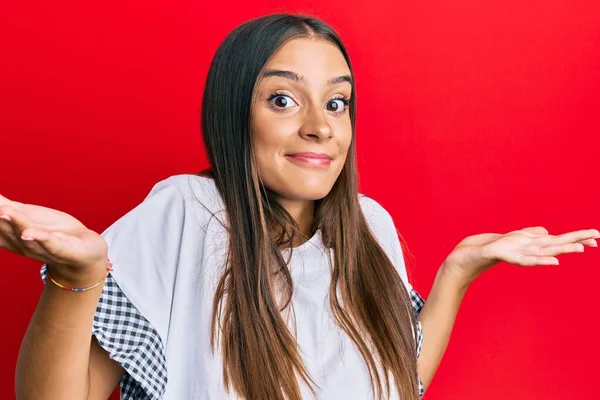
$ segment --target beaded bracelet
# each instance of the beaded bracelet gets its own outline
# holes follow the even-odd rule
[[[75,288],[69,287],[62,285],[53,279],[53,278],[49,273],[46,269],[46,275],[49,280],[53,283],[60,288],[68,291],[77,292],[84,292],[95,288],[102,284],[108,275],[113,269],[113,265],[109,258],[107,261],[107,274],[98,282],[88,287],[80,288]]]

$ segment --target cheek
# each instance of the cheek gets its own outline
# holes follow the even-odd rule
[[[285,119],[273,114],[271,110],[257,109],[255,113],[251,127],[253,146],[255,157],[262,174],[268,175],[270,171],[277,167],[275,163],[281,162],[280,158],[290,142],[294,140],[299,128],[293,119]]]
[[[340,120],[339,123],[335,125],[336,138],[338,143],[340,154],[347,154],[352,141],[352,126],[349,117]]]
[[[258,106],[254,113],[251,128],[252,135],[255,142],[271,146],[283,146],[292,138],[297,135],[300,126],[297,118],[276,114],[265,106]]]

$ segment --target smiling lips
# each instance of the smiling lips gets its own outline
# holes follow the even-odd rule
[[[290,161],[302,165],[307,165],[317,167],[326,167],[330,165],[332,158],[325,154],[313,153],[307,152],[305,153],[299,153],[289,154],[284,157]]]

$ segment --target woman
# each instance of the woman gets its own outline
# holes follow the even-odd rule
[[[426,305],[408,282],[400,244],[391,217],[376,201],[358,194],[354,139],[355,101],[353,74],[346,50],[333,30],[316,19],[289,15],[274,15],[250,21],[234,30],[219,48],[210,69],[203,100],[202,128],[212,170],[202,174],[173,176],[157,184],[143,202],[99,236],[71,216],[54,210],[0,198],[0,246],[46,263],[41,274],[47,283],[24,339],[17,367],[17,398],[22,399],[106,399],[119,383],[124,399],[311,399],[419,398],[431,380],[445,350],[459,305],[469,284],[486,269],[501,261],[522,265],[558,264],[555,256],[596,245],[598,230],[584,230],[553,236],[539,226],[503,234],[474,235],[461,242],[441,265]]]

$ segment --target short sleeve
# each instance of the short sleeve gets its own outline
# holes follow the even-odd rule
[[[395,267],[406,286],[408,293],[412,294],[413,287],[409,281],[402,249],[396,228],[391,215],[376,201],[366,196],[361,194],[359,199],[363,213],[373,233],[392,263]]]
[[[101,234],[107,243],[109,256],[113,264],[113,269],[107,278],[94,318],[93,332],[99,343],[127,372],[120,382],[123,399],[158,399],[162,397],[167,383],[166,352],[172,302],[180,252],[186,231],[186,204],[179,188],[181,179],[172,177],[157,183],[141,203],[118,220]],[[45,265],[42,269],[42,277],[45,278]]]
[[[425,301],[409,282],[403,252],[395,225],[391,216],[378,202],[364,195],[360,195],[359,198],[362,209],[372,231],[375,236],[392,263],[396,268],[406,287],[411,300],[411,303],[415,316],[418,317],[425,303]],[[417,321],[416,326],[416,343],[417,357],[419,357],[423,346],[424,338],[421,321]],[[422,397],[424,393],[424,386],[419,378],[419,393]]]
[[[106,350],[110,358],[119,363],[126,371],[119,383],[122,400],[137,400],[142,399],[157,400],[161,398],[167,384],[166,362],[163,344],[157,332],[148,321],[127,298],[116,283],[110,273],[107,278],[94,315],[92,333],[96,338],[101,347]],[[46,284],[47,268],[44,264],[41,269],[41,278]]]
[[[180,254],[184,239],[187,215],[185,201],[179,187],[179,180],[174,176],[156,184],[144,201],[119,219],[101,234],[108,244],[108,253],[113,265],[112,275],[115,281],[128,299],[155,328],[163,341],[166,343],[170,320],[170,313]]]
[[[413,308],[415,311],[415,315],[417,318],[425,302],[423,298],[419,294],[414,288],[411,292],[411,300]],[[417,331],[416,342],[417,358],[420,356],[424,340],[424,336],[421,322],[417,320],[416,327]],[[418,387],[419,391],[419,395],[421,398],[424,394],[424,386],[419,376]]]
[[[360,203],[365,216],[373,233],[393,264],[404,282],[410,297],[415,316],[417,318],[424,305],[425,301],[413,287],[409,281],[402,249],[401,245],[395,225],[391,216],[378,202],[364,195],[359,195]]]

